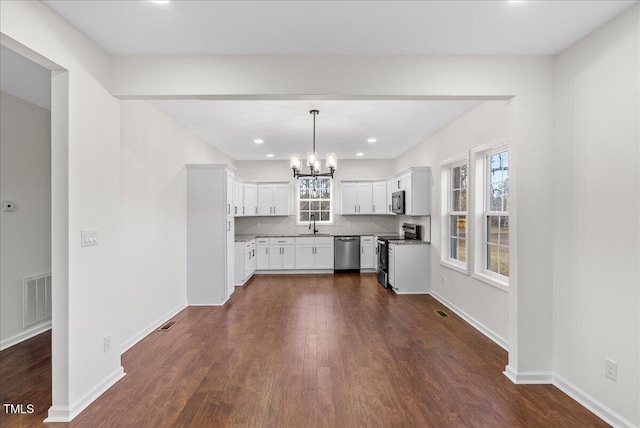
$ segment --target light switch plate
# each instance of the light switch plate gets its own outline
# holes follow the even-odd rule
[[[94,246],[98,245],[98,230],[96,229],[83,229],[81,232],[81,246],[83,247],[90,246]]]

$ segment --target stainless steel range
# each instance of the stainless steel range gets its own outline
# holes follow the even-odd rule
[[[378,263],[377,274],[379,283],[385,288],[389,288],[388,281],[388,242],[398,240],[422,240],[422,228],[420,225],[404,223],[402,227],[403,231],[403,237],[391,236],[378,236],[376,239],[376,250]]]

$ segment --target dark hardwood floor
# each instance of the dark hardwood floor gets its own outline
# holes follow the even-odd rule
[[[507,362],[507,353],[429,296],[398,296],[378,286],[374,274],[348,275],[260,275],[236,291],[224,307],[189,307],[172,319],[179,322],[167,332],[153,332],[122,356],[126,376],[91,405],[70,424],[53,424],[49,426],[96,427],[134,426],[139,427],[471,427],[600,427],[608,425],[551,385],[514,385],[502,373]],[[25,344],[1,352],[2,402],[37,402],[37,416],[2,415],[2,427],[39,425],[50,404],[50,355],[47,347]],[[46,343],[51,339],[45,334],[33,343]],[[452,316],[442,317],[435,313],[440,308]]]

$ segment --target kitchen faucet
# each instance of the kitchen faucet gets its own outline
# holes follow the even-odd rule
[[[311,229],[311,223],[313,220],[313,234],[315,235],[318,231],[318,229],[316,227],[316,222],[315,215],[313,214],[311,214],[310,218],[309,229]]]

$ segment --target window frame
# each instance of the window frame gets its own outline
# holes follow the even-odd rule
[[[490,171],[490,157],[501,152],[510,152],[507,143],[479,148],[474,153],[474,159],[476,184],[474,190],[477,197],[474,206],[475,211],[474,220],[475,229],[474,238],[474,267],[472,277],[503,290],[509,290],[509,277],[493,271],[488,268],[488,218],[497,216],[509,218],[509,211],[493,211],[489,209],[491,188]],[[509,159],[509,175],[511,175],[511,159]],[[506,245],[498,243],[498,247]],[[506,247],[511,250],[509,243]]]
[[[442,197],[441,206],[441,210],[442,214],[441,219],[441,249],[441,263],[442,265],[468,275],[471,264],[470,261],[470,231],[470,202],[472,177],[468,155],[447,160],[441,164],[441,193]],[[465,262],[451,257],[451,240],[452,216],[464,215],[466,219]],[[465,211],[453,211],[453,170],[466,164],[466,170],[467,182],[466,184],[467,202]]]
[[[329,180],[329,188],[330,196],[328,200],[330,203],[329,220],[322,220],[316,219],[316,225],[335,225],[335,215],[334,192],[335,191],[333,178],[329,177],[315,177],[316,179]],[[311,179],[312,177],[296,178],[295,191],[295,208],[296,226],[305,226],[310,224],[310,220],[300,220],[300,205],[301,201],[300,196],[300,181],[304,179]]]

